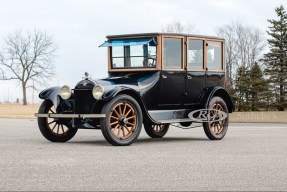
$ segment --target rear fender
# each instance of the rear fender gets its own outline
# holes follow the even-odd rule
[[[208,107],[208,104],[212,98],[216,96],[220,97],[225,101],[228,108],[228,112],[231,113],[234,111],[234,106],[233,101],[231,97],[227,91],[222,87],[218,86],[214,86],[216,87],[210,87],[205,89],[199,102],[200,106],[205,109]]]

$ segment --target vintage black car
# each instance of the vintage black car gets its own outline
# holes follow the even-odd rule
[[[212,140],[220,140],[225,136],[228,126],[228,116],[221,120],[218,111],[229,113],[233,112],[234,106],[231,97],[224,88],[225,80],[224,49],[224,39],[213,37],[185,34],[163,33],[146,33],[144,34],[135,34],[107,36],[107,41],[100,46],[108,48],[108,77],[103,79],[91,79],[88,74],[73,88],[66,86],[49,88],[40,93],[39,97],[44,100],[37,114],[39,128],[44,137],[53,142],[65,142],[71,139],[76,133],[78,129],[101,129],[103,135],[108,142],[113,145],[129,145],[138,138],[143,124],[148,135],[153,138],[162,138],[167,132],[170,125],[175,123],[183,127],[190,127],[194,120],[189,118],[190,112],[201,109],[209,109],[209,117],[218,121],[203,121],[203,128],[208,138]]]

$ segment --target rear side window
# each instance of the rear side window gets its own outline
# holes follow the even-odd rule
[[[223,57],[222,50],[222,42],[211,41],[207,41],[207,66],[208,70],[222,70],[222,55]]]
[[[202,40],[189,40],[188,43],[188,68],[192,70],[193,69],[198,70],[202,70],[204,67],[203,60],[204,62],[204,41]]]
[[[164,38],[164,68],[169,69],[181,69],[182,67],[182,39],[180,38]]]

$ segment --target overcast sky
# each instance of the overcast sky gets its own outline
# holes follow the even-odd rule
[[[215,32],[216,27],[236,21],[257,27],[264,31],[267,29],[268,24],[267,19],[276,17],[274,8],[280,5],[284,5],[287,9],[287,0],[101,0],[0,0],[0,47],[2,47],[3,39],[9,33],[19,29],[24,31],[38,29],[46,31],[53,35],[55,41],[58,45],[57,57],[55,63],[57,73],[49,86],[67,84],[73,87],[83,76],[84,72],[89,72],[93,78],[99,78],[107,76],[107,53],[106,48],[98,48],[99,45],[105,41],[105,35],[131,33],[154,32],[160,32],[163,25],[178,19],[183,23],[192,23],[196,25],[201,35],[216,35]],[[21,90],[16,83],[0,81],[0,102],[9,99],[14,101],[18,97],[22,99]],[[31,101],[31,92],[29,92],[28,100]],[[36,98],[38,93],[34,93]]]

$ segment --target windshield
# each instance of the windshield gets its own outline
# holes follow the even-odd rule
[[[143,44],[141,41],[141,43],[135,43],[131,40],[130,39],[129,44],[124,44],[120,46],[117,43],[117,46],[111,46],[110,50],[111,52],[111,58],[112,68],[116,69],[119,68],[155,68],[156,66],[156,43],[153,41],[147,42]],[[137,42],[140,40],[142,39],[137,39]],[[122,40],[125,41],[127,40]]]

